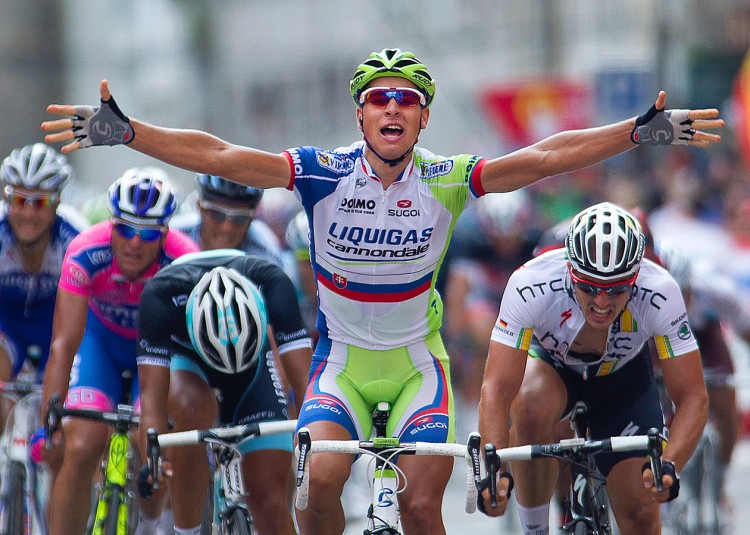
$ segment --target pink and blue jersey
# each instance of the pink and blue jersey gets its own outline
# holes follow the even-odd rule
[[[198,250],[197,245],[181,232],[172,230],[167,233],[163,249],[157,261],[137,280],[129,281],[121,273],[114,259],[111,245],[112,225],[108,220],[100,223],[81,233],[70,243],[65,256],[59,285],[60,289],[89,298],[89,310],[106,328],[119,335],[132,340],[136,339],[138,326],[138,308],[140,297],[146,282],[163,267],[184,254]]]
[[[137,353],[136,342],[138,333],[139,301],[145,285],[159,270],[184,254],[199,251],[198,246],[183,233],[172,230],[168,232],[158,259],[136,280],[128,280],[122,274],[115,261],[111,244],[113,226],[107,221],[98,224],[79,234],[70,244],[65,255],[59,286],[60,290],[87,297],[89,306],[84,336],[73,362],[66,402],[67,406],[100,410],[112,410],[129,395],[131,403],[137,405],[138,389],[136,358]],[[127,393],[123,373],[128,371],[132,374],[133,380]]]

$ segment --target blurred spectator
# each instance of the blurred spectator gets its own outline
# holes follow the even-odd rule
[[[526,189],[504,193],[491,193],[480,199],[477,204],[462,215],[456,226],[451,244],[450,261],[445,292],[445,339],[451,355],[452,375],[465,403],[473,409],[478,401],[490,336],[508,278],[517,268],[532,256],[532,251],[540,235],[537,213],[531,196]]]

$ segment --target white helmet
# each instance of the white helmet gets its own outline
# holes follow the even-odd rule
[[[204,361],[214,369],[226,374],[235,374],[248,369],[256,363],[266,338],[267,314],[264,299],[256,286],[236,270],[220,266],[204,274],[192,290],[188,299],[186,311],[187,330],[194,348]]]
[[[136,224],[165,225],[174,213],[177,207],[176,194],[166,172],[159,168],[152,167],[132,168],[128,170],[110,186],[107,197],[108,205],[112,215]]]
[[[612,203],[604,202],[585,209],[573,218],[565,243],[569,260],[575,270],[585,275],[599,279],[608,280],[634,275],[638,271],[645,247],[645,239],[638,220],[622,208]]]
[[[477,212],[481,224],[494,234],[507,235],[522,232],[531,224],[533,215],[533,205],[529,195],[524,189],[518,189],[513,191],[501,193],[489,193],[478,199]]]
[[[54,192],[61,192],[73,174],[72,169],[65,156],[58,154],[53,148],[41,143],[35,143],[12,151],[10,155],[5,158],[0,169],[0,179],[4,185],[32,189],[39,189]]]

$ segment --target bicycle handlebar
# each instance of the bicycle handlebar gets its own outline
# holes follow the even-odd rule
[[[661,438],[657,429],[650,428],[647,435],[619,436],[598,440],[586,440],[582,438],[565,439],[553,444],[515,446],[496,450],[498,461],[526,461],[541,458],[556,458],[561,459],[568,458],[578,453],[591,454],[614,452],[643,451],[649,458],[654,476],[654,482],[659,492],[663,491],[662,480],[663,471],[661,461],[662,447]]]
[[[161,447],[168,447],[194,445],[209,441],[216,441],[236,443],[248,437],[275,434],[292,433],[296,430],[297,420],[282,420],[278,421],[264,421],[228,427],[221,427],[206,429],[167,433],[159,435],[154,427],[147,430],[147,446],[149,473],[153,478],[154,484],[154,489],[159,489],[157,475],[161,469]]]
[[[448,443],[430,443],[424,442],[402,443],[395,438],[370,441],[348,440],[311,440],[309,430],[303,426],[298,432],[297,461],[297,489],[296,506],[302,510],[306,508],[309,494],[309,458],[314,453],[339,453],[355,455],[362,454],[377,456],[385,454],[449,456],[465,458],[467,465],[467,492],[465,509],[467,513],[473,513],[476,509],[477,486],[479,462],[478,450],[479,446],[479,436],[476,432],[470,434],[466,444]]]
[[[41,384],[25,381],[12,381],[4,382],[0,381],[0,392],[4,394],[14,394],[25,395],[35,393],[41,393],[43,388]]]
[[[494,444],[489,443],[485,445],[485,466],[486,472],[489,477],[489,490],[492,508],[497,507],[497,475],[500,469],[500,458],[498,457],[496,448]]]
[[[280,421],[266,421],[227,427],[222,427],[200,430],[194,430],[169,433],[158,435],[158,444],[162,447],[182,446],[199,444],[209,439],[237,442],[251,436],[259,436],[273,434],[294,433],[298,420],[282,420]]]
[[[72,417],[83,418],[96,421],[104,422],[114,426],[119,430],[123,432],[138,426],[140,420],[139,416],[133,414],[133,406],[129,405],[118,405],[117,412],[105,412],[91,409],[68,408],[61,405],[59,395],[56,394],[50,397],[46,418],[44,424],[45,432],[45,436],[49,437],[53,433],[58,431],[63,417]],[[46,447],[48,450],[51,446],[51,441],[46,441]]]

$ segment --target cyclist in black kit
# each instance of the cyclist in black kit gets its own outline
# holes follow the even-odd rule
[[[215,426],[217,418],[220,424],[238,424],[264,420],[283,420],[289,418],[287,402],[273,362],[271,344],[275,344],[300,404],[306,384],[311,358],[311,340],[300,313],[294,286],[281,268],[262,259],[229,249],[187,254],[147,284],[141,299],[138,344],[138,364],[141,392],[141,410],[140,441],[145,445],[147,429],[154,427],[159,433],[167,431],[167,414],[173,421],[173,431],[181,431]],[[248,493],[248,504],[260,533],[295,534],[288,492],[291,474],[292,435],[269,435],[248,441],[243,467]],[[170,491],[176,535],[200,533],[200,522],[209,479],[209,468],[203,446],[174,448],[165,452],[169,463]],[[139,480],[139,487],[148,495],[150,488]]]

